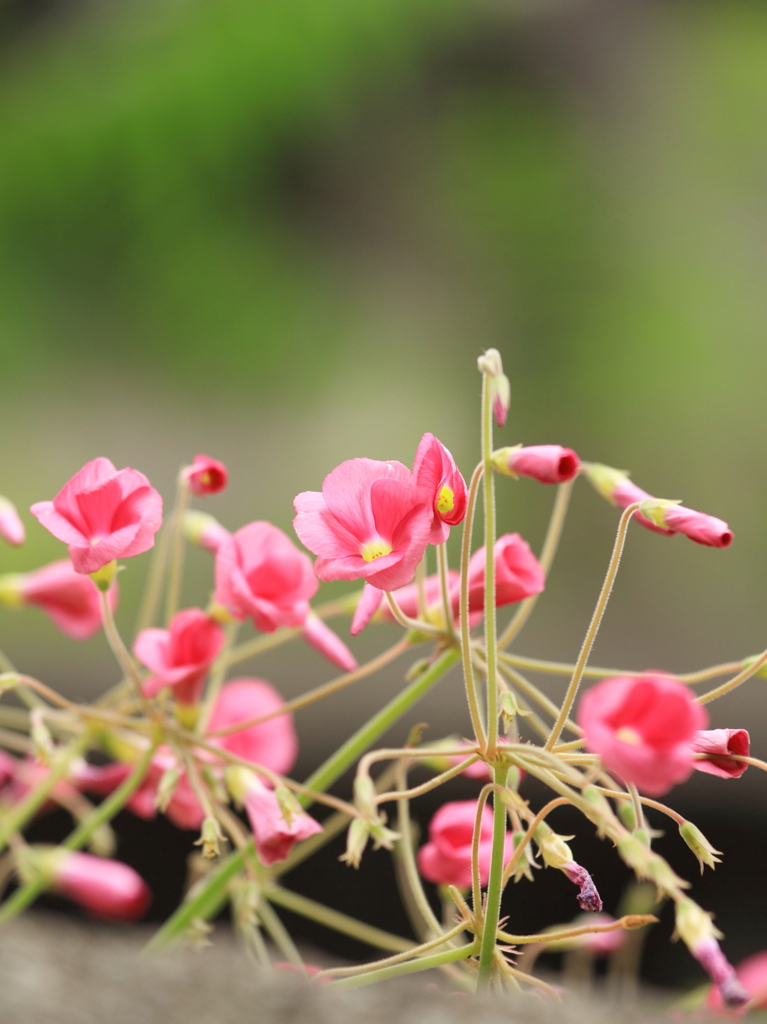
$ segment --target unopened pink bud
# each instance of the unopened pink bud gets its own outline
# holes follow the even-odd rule
[[[574,478],[578,473],[580,461],[576,453],[571,449],[556,445],[541,445],[537,446],[516,447],[501,449],[493,454],[493,463],[500,472],[515,476],[525,476],[546,484],[558,484]]]
[[[612,504],[622,509],[626,508],[631,504],[648,500],[654,500],[651,495],[634,484],[629,478],[628,473],[603,464],[595,463],[588,463],[583,466],[587,478],[594,488]],[[634,516],[634,520],[646,528],[655,532],[672,535],[674,531],[659,525],[637,511]]]
[[[346,672],[350,672],[357,668],[357,662],[350,650],[331,628],[310,609],[302,629],[302,637],[323,656]]]
[[[219,523],[211,514],[193,510],[186,513],[184,519],[184,535],[189,542],[205,549],[215,554],[223,541],[231,536],[228,530]]]
[[[101,629],[102,621],[101,603],[97,586],[91,578],[75,571],[69,559],[62,559],[18,577],[19,603],[39,607],[65,635],[78,640],[88,639]],[[108,591],[108,600],[113,613],[118,601],[118,588],[115,582]],[[2,598],[3,587],[0,581],[0,602]]]
[[[0,536],[8,543],[14,546],[21,546],[25,540],[25,528],[13,503],[7,498],[0,496]]]
[[[132,921],[142,917],[151,902],[151,892],[141,877],[130,867],[124,863],[79,852],[67,852],[65,856],[55,860],[53,888],[60,894],[78,903],[94,915],[104,919]]]
[[[641,511],[659,525],[676,532],[683,534],[695,542],[703,545],[721,548],[730,546],[734,535],[725,521],[709,515],[689,509],[677,503],[657,502],[654,498],[649,501],[644,502]]]
[[[197,454],[191,466],[185,467],[181,473],[182,479],[186,481],[190,491],[196,496],[203,496],[220,492],[226,487],[228,479],[228,472],[226,466],[221,462],[201,454]]]
[[[705,754],[705,758],[694,760],[694,767],[698,770],[724,778],[740,778],[748,767],[747,763],[734,759],[732,755],[749,756],[750,740],[748,731],[744,729],[715,729],[713,730],[699,730],[694,737],[692,746],[694,753]]]
[[[352,636],[356,636],[366,627],[381,605],[384,592],[366,582],[353,616],[350,631]]]
[[[510,386],[509,381],[503,371],[502,359],[497,349],[490,348],[478,360],[478,368],[482,374],[490,378],[490,399],[492,403],[494,416],[498,425],[503,427],[510,405]]]

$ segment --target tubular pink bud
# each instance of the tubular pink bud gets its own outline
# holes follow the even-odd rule
[[[350,672],[357,668],[358,663],[349,649],[337,635],[326,623],[310,610],[302,629],[303,639],[322,655],[345,672]]]
[[[433,519],[429,542],[433,544],[444,543],[448,538],[451,526],[459,524],[464,518],[466,513],[467,493],[465,481],[459,471],[451,454],[433,434],[425,433],[419,444],[413,468],[413,473],[417,486],[426,492],[433,508]]]
[[[695,701],[688,688],[677,680],[657,673],[634,677],[615,677],[601,681],[584,694],[578,710],[577,720],[584,733],[587,749],[599,755],[606,769],[637,785],[640,790],[652,796],[662,795],[675,784],[689,777],[694,767],[693,746],[696,733],[707,724],[708,714]]]
[[[78,903],[97,917],[113,920],[134,921],[144,915],[151,901],[151,892],[141,877],[130,867],[124,863],[79,852],[67,852],[65,856],[56,859],[53,888],[59,893]]]
[[[510,386],[509,381],[503,371],[502,359],[497,349],[490,348],[478,360],[478,368],[482,374],[490,378],[490,399],[492,403],[494,415],[498,426],[503,426],[510,406]]]
[[[709,515],[689,509],[677,503],[668,503],[653,499],[643,502],[641,512],[659,525],[685,535],[698,544],[720,548],[728,547],[733,539],[733,534],[725,521]]]
[[[352,636],[358,635],[368,624],[380,607],[383,597],[383,592],[377,588],[365,583],[358,603],[353,616],[350,631]]]
[[[139,633],[134,644],[134,653],[139,660],[154,673],[143,685],[143,690],[147,697],[153,697],[164,687],[172,687],[175,699],[182,704],[195,704],[200,700],[206,674],[223,645],[224,633],[220,625],[199,609],[192,608],[181,611],[175,615],[168,629],[150,628]]]
[[[9,545],[20,546],[25,542],[25,528],[13,503],[4,496],[0,496],[0,535]]]
[[[631,504],[648,500],[653,500],[651,495],[634,484],[629,478],[627,473],[599,463],[584,464],[585,475],[589,481],[600,494],[614,505],[622,509],[626,508]],[[634,516],[634,520],[646,528],[656,532],[671,535],[675,531],[662,527],[638,512]]]
[[[740,778],[747,769],[749,764],[734,759],[731,755],[749,756],[750,740],[748,731],[744,729],[715,729],[713,730],[699,730],[694,737],[692,747],[695,753],[707,755],[702,759],[695,759],[694,766],[697,770],[724,778]]]
[[[65,484],[52,501],[38,502],[31,507],[31,512],[50,533],[68,545],[70,558],[76,571],[85,574],[94,573],[116,559],[134,556],[149,550],[154,544],[154,537],[162,522],[162,499],[143,474],[129,468],[117,471],[109,459],[97,458],[87,464]]]
[[[226,487],[228,480],[228,470],[222,462],[201,454],[196,454],[192,465],[185,467],[181,472],[182,479],[186,481],[190,491],[197,496],[203,496],[220,492]]]
[[[574,478],[578,473],[580,461],[576,453],[571,449],[555,445],[542,445],[501,449],[493,454],[493,463],[497,470],[508,475],[529,477],[545,484],[558,484]]]
[[[100,630],[102,623],[101,607],[98,589],[92,579],[75,571],[69,559],[63,559],[17,577],[19,603],[40,607],[66,636],[79,640],[88,639]],[[118,603],[118,588],[115,583],[108,592],[108,600],[113,613]]]

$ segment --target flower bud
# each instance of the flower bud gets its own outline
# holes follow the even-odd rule
[[[733,539],[733,534],[726,522],[710,515],[686,508],[678,501],[667,501],[659,499],[642,500],[639,512],[659,527],[683,534],[695,542],[703,545],[721,548],[729,546]]]
[[[571,449],[556,445],[522,446],[518,445],[497,450],[491,455],[494,468],[501,473],[512,477],[525,476],[546,484],[558,484],[573,479],[578,473],[580,462],[576,453]]]
[[[400,838],[400,834],[386,827],[382,818],[370,824],[370,835],[374,842],[374,851],[382,847],[387,850],[391,850],[395,841]]]
[[[19,546],[25,542],[25,528],[13,503],[4,496],[0,496],[0,535],[9,545]]]
[[[498,427],[504,425],[510,404],[510,383],[503,371],[501,356],[497,349],[491,348],[478,358],[478,368],[481,373],[489,378],[490,398]]]
[[[546,866],[562,870],[567,866],[574,863],[574,859],[572,851],[563,838],[555,833],[548,825],[543,822],[535,829],[534,837],[544,862]]]
[[[28,846],[21,849],[17,857],[20,876],[26,880],[41,880],[55,892],[78,903],[93,915],[106,920],[134,921],[143,915],[151,902],[151,893],[142,878],[128,864],[76,851],[69,851],[59,847]]]
[[[679,828],[680,834],[699,862],[702,875],[705,864],[714,869],[716,863],[720,863],[719,851],[714,848],[698,828],[690,821],[685,821]]]
[[[514,883],[518,882],[522,877],[526,877],[528,880],[533,881],[532,868],[538,868],[539,866],[535,861],[532,844],[527,842],[515,866],[512,876]],[[525,833],[521,832],[514,832],[512,838],[514,851],[516,851],[521,841],[524,839]]]
[[[229,531],[224,527],[210,514],[195,510],[186,512],[183,522],[183,529],[186,540],[215,554],[223,540],[230,536]]]
[[[361,818],[357,818],[352,821],[347,834],[347,845],[346,852],[338,859],[355,868],[359,868],[362,856],[366,847],[370,833],[370,827],[367,821]]]
[[[221,841],[225,838],[221,831],[216,819],[211,817],[207,817],[203,820],[200,838],[194,844],[202,846],[202,855],[206,858],[212,858],[220,855],[219,841]]]
[[[179,478],[187,484],[191,493],[197,496],[204,496],[222,491],[226,486],[228,479],[228,472],[226,466],[221,462],[201,454],[196,454],[192,465],[183,468]]]

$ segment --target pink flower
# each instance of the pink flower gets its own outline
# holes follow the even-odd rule
[[[249,524],[221,541],[216,554],[215,576],[216,584],[215,600],[226,608],[237,619],[252,617],[257,628],[263,632],[272,632],[280,626],[298,627],[304,625],[309,609],[309,600],[317,590],[317,581],[312,571],[311,560],[280,530],[268,522],[258,521]]]
[[[187,466],[182,472],[182,477],[187,483],[192,494],[199,496],[203,496],[220,492],[226,487],[228,480],[228,472],[226,466],[221,462],[201,454],[197,454],[191,466]]]
[[[443,805],[432,818],[429,827],[429,840],[418,852],[418,868],[424,878],[436,884],[470,887],[472,883],[471,864],[472,840],[477,807],[475,800],[449,802]],[[478,861],[481,885],[487,885],[492,848],[493,818],[492,810],[486,805],[482,812]],[[504,863],[513,855],[513,841],[511,835],[507,835],[505,840]]]
[[[322,655],[345,672],[350,672],[357,668],[358,663],[346,645],[329,626],[312,611],[310,610],[303,625],[302,633],[303,639]]]
[[[616,773],[650,796],[661,796],[675,784],[688,778],[694,767],[693,751],[696,732],[707,725],[708,714],[693,698],[688,687],[676,680],[659,674],[648,674],[637,677],[614,677],[602,681],[585,693],[580,703],[577,720],[584,733],[587,749],[599,755],[607,771]]]
[[[101,603],[98,589],[91,579],[75,571],[67,558],[19,576],[17,586],[20,603],[40,607],[66,636],[79,640],[88,639],[101,629],[102,622]],[[116,581],[109,591],[108,599],[113,612],[118,603],[118,587]]]
[[[377,588],[365,583],[359,600],[354,612],[350,629],[351,636],[356,636],[367,626],[380,607],[383,597],[383,592]]]
[[[52,501],[38,502],[31,507],[32,514],[57,538],[69,546],[69,553],[76,571],[85,574],[93,573],[116,559],[139,555],[154,546],[154,536],[162,522],[162,499],[143,474],[129,468],[117,471],[109,459],[97,458],[83,467],[59,492]]]
[[[501,536],[495,543],[495,573],[496,577],[495,598],[497,607],[523,600],[541,592],[545,586],[545,578],[542,568],[525,541],[517,533]],[[485,548],[481,547],[473,554],[469,563],[469,607],[471,612],[484,609]]]
[[[733,539],[733,534],[727,523],[715,517],[689,509],[681,505],[671,505],[664,507],[660,524],[675,532],[681,533],[699,544],[721,548],[729,546]]]
[[[264,785],[254,773],[248,771],[247,790],[242,800],[253,832],[258,857],[267,866],[285,859],[296,842],[307,838],[322,831],[321,825],[309,815],[297,809],[294,813],[289,814],[289,822],[281,807],[276,794]]]
[[[499,453],[504,455],[502,471],[518,476],[530,477],[544,484],[557,484],[570,480],[577,475],[580,463],[577,454],[571,449],[556,445],[539,445],[515,448],[503,449]]]
[[[735,969],[737,980],[750,994],[752,999],[755,999],[754,1009],[767,1009],[767,951],[761,951],[743,960]],[[719,1008],[723,1006],[723,1000],[718,987],[714,985],[709,992],[708,1005]]]
[[[58,893],[78,903],[94,915],[103,919],[133,921],[144,915],[151,901],[151,892],[141,877],[125,863],[80,852],[67,852],[57,863],[53,887]]]
[[[398,462],[381,462],[363,458],[346,461],[334,469],[324,480],[322,492],[304,491],[293,500],[296,511],[294,527],[303,544],[318,557],[313,569],[320,580],[365,579],[380,590],[395,590],[411,581],[430,537],[434,515],[432,504],[405,466]]]
[[[433,544],[444,543],[448,538],[451,526],[459,524],[465,518],[467,497],[465,481],[459,471],[451,454],[433,434],[425,433],[419,443],[413,467],[413,474],[417,485],[425,491],[432,505],[433,518],[429,542]]]
[[[14,546],[21,546],[25,541],[25,528],[13,503],[4,496],[0,496],[0,536],[8,543]]]
[[[749,765],[733,758],[733,754],[744,756],[749,756],[750,740],[748,731],[744,729],[715,729],[698,731],[694,736],[692,747],[694,752],[707,755],[705,759],[694,759],[693,766],[698,770],[724,778],[740,778]]]
[[[219,652],[224,641],[224,633],[220,625],[199,609],[193,608],[181,611],[174,616],[169,629],[149,628],[139,633],[134,644],[134,653],[139,660],[155,674],[143,683],[143,691],[147,697],[154,697],[164,686],[173,687],[175,699],[181,704],[195,704],[200,700],[206,674]]]
[[[298,754],[298,742],[294,727],[292,714],[286,713],[259,724],[221,737],[211,737],[211,742],[246,760],[263,766],[282,775],[290,770]],[[212,734],[277,710],[283,703],[282,697],[269,683],[258,679],[241,678],[228,682],[220,692],[209,721],[207,732]]]

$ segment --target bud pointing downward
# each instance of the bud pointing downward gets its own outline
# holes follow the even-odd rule
[[[8,543],[14,546],[21,546],[25,540],[25,528],[13,503],[7,498],[0,496],[0,536]]]

